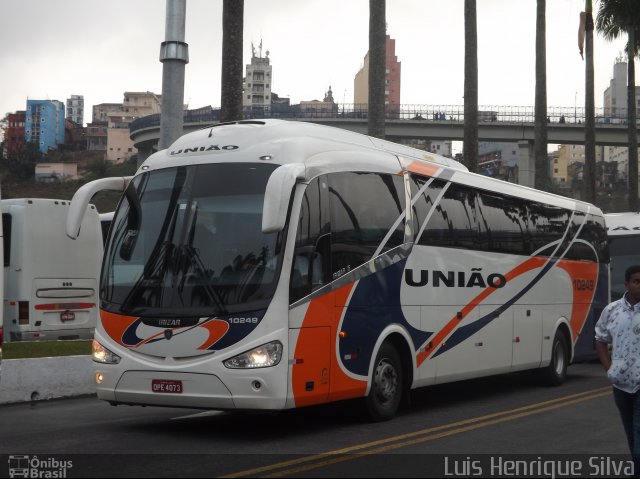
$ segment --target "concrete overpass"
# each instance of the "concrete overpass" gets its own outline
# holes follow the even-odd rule
[[[480,115],[478,136],[480,141],[517,143],[519,147],[519,176],[522,184],[529,184],[528,177],[533,167],[534,122],[530,111],[525,114],[516,114],[497,111],[487,115]],[[393,141],[405,139],[417,139],[462,141],[464,133],[464,122],[457,110],[455,115],[450,111],[445,110],[437,115],[439,119],[426,119],[420,114],[413,113],[411,118],[404,112],[386,120],[386,139]],[[577,116],[572,108],[567,114],[550,116],[548,126],[548,144],[584,144],[585,139],[584,120],[583,115]],[[306,121],[345,129],[364,134],[368,133],[366,115],[350,112],[345,113],[338,110],[332,113],[323,112],[292,115],[270,115],[278,118],[296,121]],[[159,114],[137,119],[131,126],[131,138],[139,152],[140,163],[156,150],[159,138]],[[628,146],[628,129],[623,119],[598,116],[596,120],[596,144],[603,146]],[[186,133],[217,124],[217,111],[213,110],[207,114],[199,114],[195,115],[185,112],[184,123],[184,133]]]

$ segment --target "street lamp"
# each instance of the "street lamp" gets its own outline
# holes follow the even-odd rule
[[[577,92],[576,90],[574,97],[574,123],[577,123]]]

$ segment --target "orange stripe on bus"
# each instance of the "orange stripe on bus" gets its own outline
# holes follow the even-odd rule
[[[598,270],[598,263],[593,263],[568,260],[558,262],[558,266],[567,272],[571,279],[573,291],[573,305],[570,323],[573,335],[574,343],[576,342],[579,334],[584,326],[597,288]]]
[[[437,174],[441,167],[422,162],[414,161],[408,165],[407,169],[411,172],[427,176],[433,176]]]
[[[200,325],[200,327],[204,328],[209,332],[209,337],[207,341],[197,349],[200,350],[206,350],[220,340],[227,333],[230,328],[230,324],[226,321],[220,320],[212,320]]]
[[[122,341],[123,334],[133,323],[139,319],[138,317],[120,315],[101,310],[100,313],[101,323],[107,335],[119,344],[125,346]]]

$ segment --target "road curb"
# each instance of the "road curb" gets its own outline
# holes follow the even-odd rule
[[[88,355],[22,359],[4,359],[0,364],[0,404],[5,404],[95,394],[96,390],[92,357]]]

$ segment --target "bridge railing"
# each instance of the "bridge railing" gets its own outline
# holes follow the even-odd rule
[[[323,119],[362,120],[367,119],[367,104],[341,104],[321,102],[310,104],[256,106],[244,108],[244,119],[270,118],[291,119]],[[405,120],[439,122],[464,122],[464,105],[444,105],[402,104],[404,105],[387,105],[386,118],[390,120]],[[531,106],[500,106],[484,105],[478,108],[478,123],[491,122],[534,123],[535,109]],[[585,109],[581,107],[547,107],[547,119],[548,123],[573,124],[585,123]],[[184,111],[184,124],[197,124],[218,123],[221,109],[210,107]],[[614,113],[611,109],[597,108],[595,114],[596,124],[626,124],[626,109],[617,109]],[[160,126],[160,113],[135,119],[130,126],[131,133],[146,128]]]

